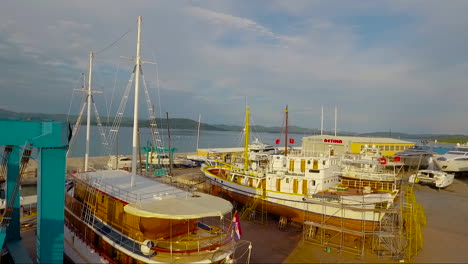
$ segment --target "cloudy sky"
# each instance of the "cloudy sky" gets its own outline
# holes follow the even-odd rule
[[[242,124],[246,97],[255,123],[271,126],[282,126],[284,106],[289,104],[291,124],[305,127],[320,128],[320,109],[323,104],[325,111],[325,128],[334,129],[334,105],[338,106],[338,129],[342,131],[396,131],[410,133],[468,133],[468,80],[465,76],[468,71],[468,1],[393,0],[389,1],[277,0],[258,0],[126,1],[106,0],[58,1],[44,0],[40,1],[4,1],[0,10],[0,108],[23,112],[67,113],[73,96],[72,114],[78,112],[80,95],[72,90],[80,86],[80,74],[87,71],[89,50],[95,51],[94,88],[104,92],[95,96],[101,115],[114,115],[133,65],[119,56],[135,56],[136,18],[143,15],[142,59],[158,62],[158,72],[154,65],[146,64],[143,69],[153,102],[162,113],[169,112],[170,116],[197,119],[200,113],[205,123]],[[160,97],[156,94],[157,71],[159,75]],[[127,114],[134,104],[129,101]],[[122,39],[105,49],[123,35]]]

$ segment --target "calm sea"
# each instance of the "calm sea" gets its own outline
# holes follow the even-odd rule
[[[243,135],[241,132],[227,131],[200,131],[199,144],[199,148],[243,147]],[[197,131],[174,129],[171,132],[171,147],[176,148],[176,152],[196,152],[197,140]],[[123,127],[119,129],[118,144],[114,144],[112,153],[127,154],[131,154],[132,142],[132,127]],[[107,154],[103,147],[101,138],[98,132],[99,130],[97,126],[92,126],[91,133],[90,156],[102,156]],[[275,145],[275,140],[281,137],[280,147],[284,146],[284,135],[272,133],[255,132],[251,132],[250,137],[250,142],[253,142],[257,137],[262,143]],[[78,133],[78,137],[71,149],[71,153],[70,157],[83,157],[85,152],[85,127],[83,126]],[[141,146],[145,146],[150,136],[150,132],[149,128],[142,128],[140,134]],[[300,146],[302,142],[302,137],[310,135],[298,134],[290,134],[288,138],[293,138],[295,142],[292,146]],[[159,130],[164,147],[168,147],[168,135],[167,130]]]

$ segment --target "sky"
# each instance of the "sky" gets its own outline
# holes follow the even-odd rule
[[[143,17],[142,42],[142,59],[158,64],[143,64],[143,71],[151,99],[159,115],[195,119],[201,114],[203,123],[243,125],[246,101],[250,107],[254,125],[282,126],[284,118],[284,108],[288,104],[290,125],[320,129],[321,107],[324,107],[324,129],[334,130],[334,107],[338,109],[337,131],[369,132],[384,131],[411,133],[433,133],[468,134],[468,79],[464,77],[468,71],[468,1],[394,0],[390,1],[360,0],[346,1],[324,0],[255,0],[127,1],[105,0],[59,1],[43,0],[39,1],[4,1],[0,10],[0,108],[20,112],[78,114],[82,94],[73,90],[82,87],[81,75],[88,72],[89,51],[96,52],[93,71],[93,89],[103,92],[94,96],[100,115],[115,115],[134,64],[121,56],[136,56],[137,15]],[[141,92],[140,100],[141,117],[147,117],[144,96]],[[130,95],[125,115],[132,116],[133,99]]]

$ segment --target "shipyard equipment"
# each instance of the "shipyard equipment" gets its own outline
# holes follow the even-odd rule
[[[37,154],[38,173],[37,184],[37,258],[35,262],[40,263],[63,263],[64,213],[66,154],[71,134],[69,123],[57,122],[42,122],[11,120],[0,120],[0,146],[5,146],[2,158],[3,167],[6,174],[6,192],[5,199],[6,207],[0,223],[0,248],[7,247],[15,263],[33,263],[21,243],[20,228],[20,194],[21,174],[33,152]]]

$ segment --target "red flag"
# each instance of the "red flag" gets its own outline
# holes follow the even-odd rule
[[[236,212],[234,215],[233,224],[235,239],[238,240],[239,240],[242,235],[242,229],[240,225],[240,221],[238,213]]]

